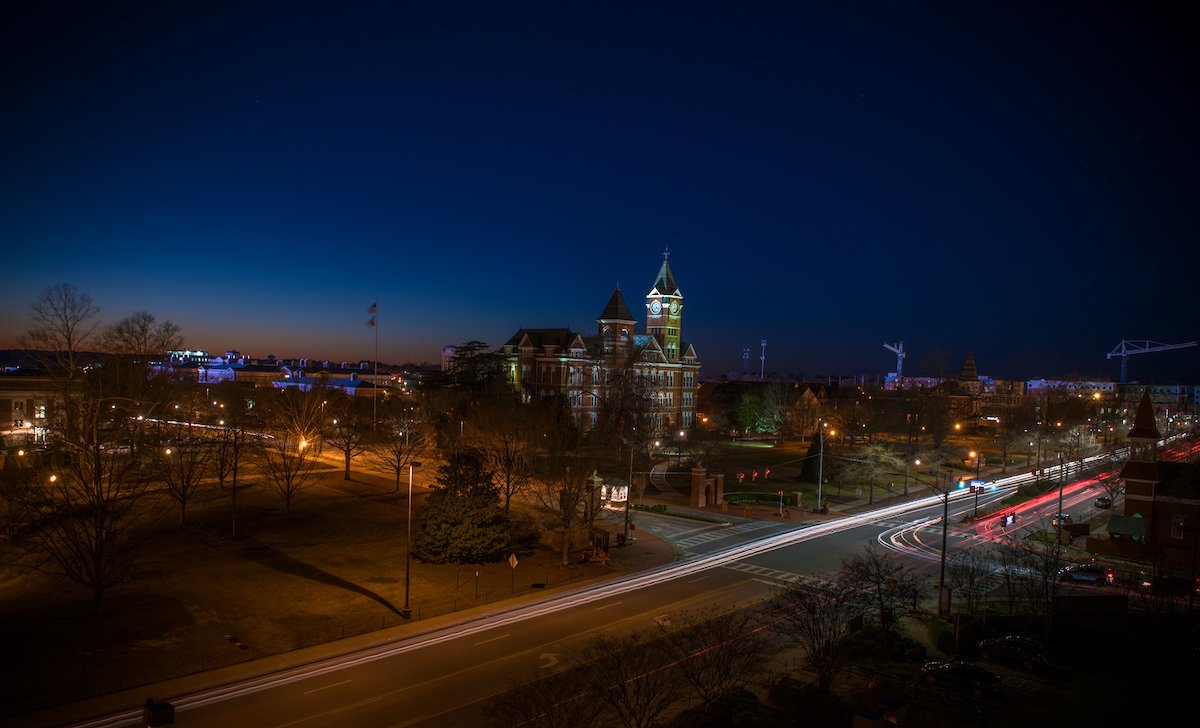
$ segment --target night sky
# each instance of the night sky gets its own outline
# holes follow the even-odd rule
[[[382,361],[437,361],[442,346],[476,338],[498,347],[519,327],[568,326],[588,334],[618,282],[639,321],[665,249],[686,300],[682,335],[699,351],[707,378],[740,369],[745,347],[757,372],[760,339],[768,339],[767,371],[883,374],[896,364],[883,342],[906,341],[906,373],[957,372],[971,350],[982,374],[1010,378],[1117,375],[1117,365],[1103,356],[1123,338],[1178,342],[1198,338],[1198,45],[1187,3],[584,3],[55,3],[7,2],[0,11],[0,247],[0,347],[12,346],[27,323],[27,304],[46,286],[66,280],[90,294],[110,322],[142,308],[181,325],[190,347],[355,361],[374,355],[366,307],[379,300]],[[1131,357],[1131,377],[1200,383],[1200,349]]]

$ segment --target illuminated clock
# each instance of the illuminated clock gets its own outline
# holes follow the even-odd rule
[[[670,310],[671,314],[678,314],[679,310],[679,304],[677,300],[672,300],[670,306]]]
[[[656,299],[651,301],[650,306],[650,310],[652,314],[656,315],[660,314],[662,306],[659,300]]]

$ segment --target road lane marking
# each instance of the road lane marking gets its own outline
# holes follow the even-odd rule
[[[478,646],[482,645],[502,639],[504,639],[510,635],[506,634],[489,639],[479,642],[474,643],[474,646]]]
[[[702,576],[698,578],[687,581],[686,583],[690,583],[689,584],[698,582],[704,580],[708,578],[707,574],[706,576]]]
[[[619,601],[608,604],[602,606],[596,607],[594,611],[598,611],[612,607],[623,603]]]
[[[347,684],[354,681],[351,679],[340,682],[309,690],[303,694],[311,694],[330,688],[338,686]]]

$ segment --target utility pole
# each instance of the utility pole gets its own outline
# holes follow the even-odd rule
[[[943,501],[943,507],[941,557],[938,604],[939,608],[939,617],[948,617],[949,600],[947,595],[948,589],[945,585],[947,546],[948,502],[949,491],[948,486],[942,491]]]
[[[760,370],[759,382],[763,381],[764,377],[765,369],[765,351],[767,342],[764,338],[761,342]]]

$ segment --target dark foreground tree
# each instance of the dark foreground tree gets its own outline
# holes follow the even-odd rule
[[[804,650],[809,664],[817,676],[818,687],[822,690],[829,690],[838,667],[847,658],[856,627],[861,622],[862,612],[861,599],[856,591],[846,586],[834,584],[817,591],[811,591],[799,585],[783,590],[774,601],[773,616],[778,620],[775,625],[776,630]]]
[[[153,472],[142,464],[128,444],[132,436],[131,417],[95,394],[74,400],[71,418],[78,424],[71,437],[56,441],[57,465],[41,470],[28,497],[34,499],[36,511],[42,514],[30,532],[28,544],[46,559],[37,567],[45,571],[61,574],[92,591],[93,613],[99,615],[103,594],[126,580],[138,555],[140,503],[147,490]]]
[[[919,607],[919,601],[926,591],[924,580],[915,569],[875,545],[871,544],[843,560],[838,580],[854,593],[859,595],[872,608],[868,613],[885,634],[892,634],[900,620],[913,613]]]
[[[526,728],[590,728],[601,725],[600,718],[604,706],[584,684],[584,680],[578,669],[556,673],[543,677],[513,684],[508,691],[497,696],[485,707],[484,712],[490,723],[498,728],[510,728],[517,725]]]
[[[652,632],[640,632],[625,636],[602,634],[595,637],[592,644],[584,653],[585,664],[580,670],[584,677],[582,683],[613,715],[617,723],[628,728],[648,728],[657,724],[684,696],[685,684],[682,672],[671,667],[671,659],[660,637]]]
[[[699,702],[702,713],[708,713],[718,700],[750,686],[767,671],[773,643],[756,611],[720,612],[713,610],[694,615],[685,615],[663,631],[662,642],[684,680]]]

